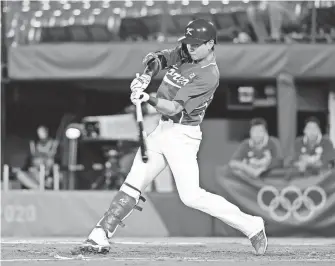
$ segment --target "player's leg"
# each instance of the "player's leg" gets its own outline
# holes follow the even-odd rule
[[[206,191],[199,186],[199,170],[196,156],[200,142],[199,140],[192,139],[188,138],[184,143],[180,142],[173,145],[174,149],[164,150],[164,154],[173,173],[178,191],[181,199],[184,204],[190,207],[200,210],[213,216],[245,234],[250,239],[258,254],[262,254],[265,252],[267,245],[267,241],[264,229],[264,223],[262,218],[243,213],[239,208],[222,197]]]
[[[84,243],[80,247],[73,250],[73,253],[93,252],[104,253],[109,251],[110,247],[108,239],[112,237],[116,231],[119,225],[123,226],[122,221],[128,217],[135,208],[141,210],[137,205],[140,199],[146,200],[141,195],[141,193],[145,188],[166,166],[166,162],[163,155],[152,151],[148,151],[149,160],[146,164],[142,162],[140,152],[136,154],[131,170],[124,183],[113,199],[108,210],[93,229]]]
[[[143,163],[141,158],[140,149],[137,153],[130,171],[124,183],[112,201],[108,210],[103,216],[89,235],[87,240],[79,247],[79,252],[104,252],[108,251],[110,247],[109,244],[108,239],[112,237],[119,225],[123,225],[122,221],[131,214],[134,208],[140,209],[137,205],[141,197],[141,193],[145,188],[166,166],[166,161],[163,155],[160,153],[152,149],[148,151],[149,159],[147,163]],[[155,141],[151,142],[149,137],[148,142],[148,149]],[[76,248],[74,252],[78,252]]]

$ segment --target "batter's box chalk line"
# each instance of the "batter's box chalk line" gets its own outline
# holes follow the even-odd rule
[[[89,259],[92,257],[86,257],[81,254],[78,255],[74,257],[68,257],[62,256],[55,252],[53,252],[49,254],[49,256],[55,258],[55,259],[64,260],[82,260]]]

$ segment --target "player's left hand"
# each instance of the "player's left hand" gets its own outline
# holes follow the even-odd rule
[[[148,101],[150,97],[149,94],[146,93],[141,90],[136,90],[134,91],[133,91],[130,98],[133,104],[135,104],[139,101],[142,102],[146,102]]]
[[[142,90],[143,91],[147,88],[151,81],[151,76],[146,74],[141,74],[143,75],[136,74],[136,77],[132,82],[130,86],[131,91],[133,92],[138,90]]]

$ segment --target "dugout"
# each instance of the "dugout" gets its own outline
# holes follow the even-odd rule
[[[301,124],[302,118],[310,114],[318,116],[322,123],[323,131],[329,133],[334,142],[333,120],[328,117],[329,109],[328,105],[332,103],[330,92],[335,91],[335,46],[326,44],[225,44],[216,46],[216,55],[221,77],[220,86],[217,91],[217,96],[210,107],[206,118],[219,118],[246,119],[256,116],[265,116],[270,126],[270,133],[279,137],[285,151],[292,144],[296,135],[301,132]],[[44,44],[26,46],[10,47],[8,57],[8,74],[12,82],[12,88],[22,88],[21,97],[27,99],[32,88],[37,91],[33,99],[50,94],[53,87],[53,99],[63,102],[73,107],[73,101],[86,106],[84,111],[90,115],[120,112],[120,106],[127,104],[127,97],[129,81],[133,78],[136,73],[142,70],[141,62],[143,55],[149,52],[171,47],[171,44],[146,43],[145,45],[134,45],[130,43],[114,44],[72,44],[42,45]],[[252,90],[253,97],[246,101],[241,98],[240,87]],[[148,89],[153,91],[162,77],[162,72]],[[91,103],[101,101],[100,110],[93,110]],[[107,94],[114,104],[103,104]],[[84,97],[77,97],[82,89],[87,89]],[[103,91],[100,95],[93,91]],[[30,89],[28,94],[24,89]],[[240,123],[243,130],[244,125]]]

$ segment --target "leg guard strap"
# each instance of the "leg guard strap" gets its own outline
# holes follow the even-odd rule
[[[146,202],[146,199],[141,195],[141,191],[135,187],[126,182],[124,182],[124,186],[125,185],[129,187],[138,192],[139,192],[140,196],[139,195],[139,200],[144,201],[142,202]],[[142,209],[141,207],[140,209]]]
[[[132,211],[136,205],[137,204],[137,200],[129,195],[122,191],[119,191],[112,201],[108,211],[105,214],[103,218],[100,223],[100,225],[105,231],[113,233],[116,229],[118,225],[122,225],[122,220],[126,218]]]

